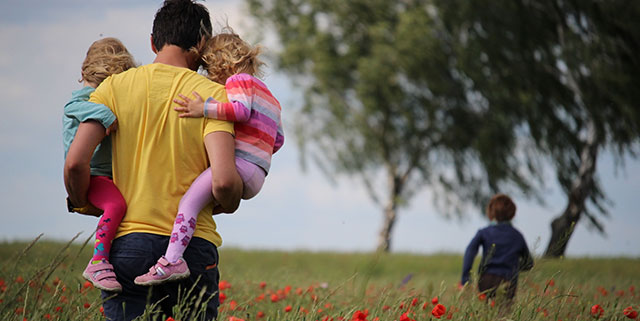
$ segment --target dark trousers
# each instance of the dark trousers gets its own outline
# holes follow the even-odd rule
[[[512,302],[515,295],[517,288],[517,279],[508,279],[502,276],[486,273],[485,273],[480,276],[478,283],[478,287],[479,291],[485,293],[488,298],[492,298],[496,296],[496,292],[498,288],[501,284],[506,284],[506,289],[505,297],[507,300],[507,302]]]
[[[219,257],[216,246],[210,242],[198,237],[192,238],[183,256],[186,261],[191,272],[190,277],[179,281],[170,282],[152,287],[140,286],[134,283],[134,278],[147,272],[165,252],[169,241],[170,237],[146,233],[133,233],[118,238],[113,241],[110,255],[110,262],[114,267],[117,278],[123,288],[123,292],[116,295],[110,292],[102,292],[103,299],[112,297],[104,302],[103,306],[107,320],[114,321],[131,320],[143,314],[148,307],[155,304],[157,308],[166,316],[173,316],[173,307],[180,302],[192,302],[184,307],[196,313],[200,313],[197,317],[193,315],[182,318],[186,320],[212,320],[216,318],[219,304],[218,290],[219,274],[217,266]],[[191,292],[193,296],[198,296],[205,288],[202,300],[185,300],[185,293],[195,285]],[[194,301],[200,301],[200,306],[193,307]],[[202,303],[207,303],[203,308]]]

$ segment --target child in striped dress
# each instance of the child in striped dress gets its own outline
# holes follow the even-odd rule
[[[254,77],[263,63],[258,58],[260,48],[251,46],[245,42],[236,34],[231,32],[218,34],[207,41],[202,57],[210,80],[224,84],[229,102],[225,103],[219,102],[210,97],[206,101],[194,91],[194,100],[180,94],[180,99],[173,99],[181,107],[174,107],[176,111],[181,112],[180,117],[205,117],[234,122],[236,167],[243,182],[243,199],[250,199],[259,192],[269,171],[272,155],[280,149],[284,142],[280,104],[263,82]],[[182,256],[194,232],[197,216],[204,206],[215,200],[211,190],[211,169],[207,169],[194,181],[181,200],[168,247],[166,252],[147,273],[136,278],[135,283],[141,285],[153,285],[190,276],[189,269]]]

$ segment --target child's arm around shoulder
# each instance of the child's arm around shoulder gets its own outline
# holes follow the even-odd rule
[[[65,116],[77,119],[80,123],[92,120],[96,121],[102,125],[105,129],[109,129],[116,121],[116,117],[112,111],[107,106],[89,101],[77,101],[69,103],[65,106],[64,111]]]
[[[245,122],[250,118],[255,94],[255,86],[254,77],[246,74],[231,75],[227,80],[225,86],[226,91],[229,102],[226,103],[218,101],[212,97],[207,98],[206,101],[196,92],[192,93],[195,98],[191,99],[181,94],[177,95],[183,100],[177,99],[173,101],[182,107],[175,107],[174,110],[181,112],[180,117],[204,117],[221,120],[236,122]]]

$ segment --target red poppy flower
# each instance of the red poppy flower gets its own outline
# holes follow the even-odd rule
[[[597,318],[601,317],[604,313],[604,309],[598,304],[596,304],[591,307],[591,315],[596,318]]]
[[[446,308],[445,306],[441,304],[437,304],[432,310],[432,315],[437,318],[439,319],[443,315],[446,313]]]
[[[439,301],[437,296],[436,296],[432,298],[431,303],[435,305],[438,304]]]
[[[365,310],[365,312],[361,311],[362,310],[357,310],[354,314],[351,320],[354,321],[366,321],[368,313],[369,312]]]
[[[275,302],[274,303],[278,301],[279,298],[278,297],[276,294],[271,294],[270,298],[271,302]]]
[[[638,312],[634,310],[632,306],[629,306],[623,310],[623,314],[628,318],[632,319],[636,319],[638,315]]]
[[[171,317],[169,317],[164,321],[175,321],[175,319]]]
[[[266,314],[262,311],[258,311],[256,316],[258,317],[256,318],[263,318],[265,315]]]
[[[85,289],[93,287],[93,284],[89,281],[85,281],[83,285],[83,289]]]
[[[84,305],[84,309],[85,307],[87,309],[91,307],[91,304],[89,303],[84,303],[83,307]]]
[[[222,304],[223,304],[227,297],[223,292],[220,292],[219,297],[219,303]]]
[[[219,290],[221,291],[231,287],[231,284],[225,280],[221,280],[219,283]]]
[[[262,290],[263,289],[266,287],[266,282],[262,281],[263,282],[260,282],[259,286]]]
[[[413,298],[411,304],[411,306],[416,306],[418,304],[418,300],[417,298]]]
[[[486,299],[486,294],[484,293],[482,293],[478,295],[479,300],[483,301],[484,300]]]
[[[402,314],[399,320],[400,321],[416,321],[413,319],[409,318],[408,313],[406,312]]]
[[[287,305],[284,310],[286,311],[284,312],[288,312],[292,311],[292,307],[289,305]]]

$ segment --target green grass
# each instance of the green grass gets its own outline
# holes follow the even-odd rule
[[[247,251],[229,248],[220,248],[220,264],[224,301],[221,307],[219,321],[237,318],[248,320],[351,320],[357,310],[368,311],[367,320],[400,320],[405,311],[410,320],[431,320],[432,298],[436,297],[448,309],[441,319],[464,320],[586,320],[592,318],[589,311],[595,303],[605,308],[601,320],[627,320],[622,311],[629,306],[640,309],[640,288],[636,291],[634,286],[640,286],[640,260],[620,258],[593,258],[550,260],[537,260],[534,270],[521,274],[516,302],[510,311],[504,311],[499,302],[493,308],[488,300],[480,300],[473,286],[458,289],[462,259],[459,255],[429,255],[353,253],[326,253],[259,251]],[[54,242],[38,240],[32,244],[26,242],[0,243],[0,320],[102,320],[99,291],[86,286],[81,274],[91,254],[91,249],[83,244]],[[149,311],[144,320],[165,320],[164,316]]]

